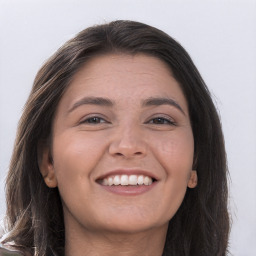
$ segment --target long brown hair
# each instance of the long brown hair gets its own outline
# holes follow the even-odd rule
[[[87,60],[101,54],[115,52],[132,54],[142,53],[156,57],[167,63],[174,76],[179,83],[187,100],[195,144],[194,155],[194,166],[198,174],[198,186],[194,189],[188,189],[183,202],[176,214],[170,221],[163,255],[182,256],[194,255],[199,256],[226,256],[228,242],[229,228],[229,217],[227,209],[228,192],[227,187],[227,169],[224,142],[219,118],[209,92],[197,69],[189,56],[179,43],[163,32],[153,27],[141,23],[130,21],[115,21],[108,24],[95,26],[85,29],[59,49],[43,66],[39,71],[35,79],[33,87],[26,104],[19,125],[17,135],[6,184],[7,212],[7,225],[9,232],[6,236],[4,243],[12,241],[20,248],[30,251],[32,255],[38,256],[53,255],[63,255],[65,244],[65,231],[61,201],[57,188],[48,188],[45,184],[39,170],[38,163],[38,148],[41,143],[51,143],[51,129],[57,105],[75,73],[82,67]]]

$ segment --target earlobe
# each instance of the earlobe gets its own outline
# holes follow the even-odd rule
[[[42,147],[38,147],[38,162],[39,168],[44,180],[46,185],[50,188],[54,188],[58,186],[57,181],[54,169],[52,158],[50,152],[49,147],[43,146]]]
[[[190,174],[190,179],[189,177],[188,185],[186,185],[190,188],[195,188],[197,186],[198,180],[197,175],[197,171],[193,170],[192,170]]]

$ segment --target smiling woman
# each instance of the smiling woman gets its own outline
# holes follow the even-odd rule
[[[88,28],[69,41],[50,58],[38,73],[19,125],[16,142],[7,181],[7,232],[2,239],[3,245],[18,250],[27,255],[43,256],[47,255],[126,256],[136,255],[159,256],[164,255],[177,256],[199,255],[215,256],[226,255],[229,229],[229,219],[227,211],[227,191],[225,150],[219,119],[206,86],[185,50],[175,41],[163,32],[144,24],[130,21],[116,21],[109,24]]]

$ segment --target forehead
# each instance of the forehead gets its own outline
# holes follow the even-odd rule
[[[106,54],[108,55],[97,56],[88,61],[84,65],[74,76],[66,92],[61,100],[60,104],[70,105],[75,101],[86,96],[94,96],[111,98],[113,101],[122,103],[125,102],[129,103],[132,102],[135,104],[146,98],[153,97],[170,97],[180,102],[186,110],[187,104],[179,84],[174,78],[170,69],[163,61],[155,57],[142,54],[133,55],[123,54]]]

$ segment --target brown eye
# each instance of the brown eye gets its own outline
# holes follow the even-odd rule
[[[106,121],[102,118],[98,117],[94,116],[96,117],[91,117],[86,119],[81,122],[81,123],[94,124],[106,123]]]
[[[174,125],[175,123],[173,121],[169,120],[166,118],[160,117],[156,117],[158,118],[154,118],[149,121],[149,123],[159,125]]]

